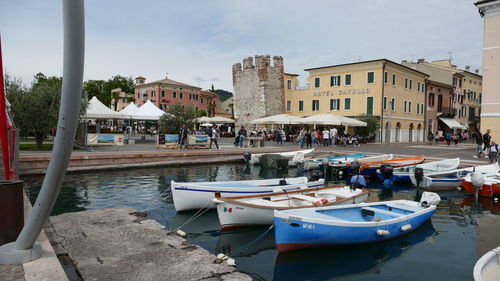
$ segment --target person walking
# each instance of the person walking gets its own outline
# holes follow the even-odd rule
[[[318,139],[317,140],[317,135],[316,130],[314,130],[311,132],[312,142],[312,147],[315,148],[316,148]]]
[[[305,129],[302,129],[299,134],[300,146],[302,148],[304,147],[305,139],[306,132]]]
[[[212,149],[212,143],[215,143],[216,149],[220,149],[219,145],[218,147],[218,142],[219,134],[217,129],[217,125],[213,125],[215,126],[211,129],[211,134],[209,134],[210,138],[210,149]]]
[[[183,149],[184,146],[184,149],[187,149],[187,145],[188,129],[187,129],[185,124],[183,124],[180,131],[180,143],[179,150]]]
[[[330,135],[331,145],[334,147],[336,147],[336,141],[338,132],[336,128],[334,126],[331,130],[330,128]]]
[[[479,130],[477,128],[472,134],[472,139],[476,145],[476,155],[472,156],[475,158],[480,158],[483,151],[482,144],[483,146],[483,138]]]
[[[323,143],[324,147],[329,147],[330,141],[330,134],[328,130],[326,129],[328,128],[324,128],[323,132],[322,133],[323,139]]]
[[[499,155],[499,148],[498,143],[497,145],[495,141],[491,141],[491,143],[489,151],[488,156],[490,163],[496,163]]]
[[[239,144],[240,148],[243,148],[243,143],[246,137],[247,137],[247,132],[243,125],[238,132],[239,140]]]
[[[490,129],[487,129],[486,133],[483,135],[483,139],[484,149],[488,155],[489,153],[489,149],[491,140]]]
[[[307,131],[305,134],[306,148],[312,148],[312,136],[310,131]]]
[[[452,136],[450,132],[451,131],[447,131],[445,134],[445,139],[448,147],[449,145],[450,147],[451,141]]]
[[[276,142],[278,147],[280,144],[283,145],[283,141],[281,132],[279,131],[281,130],[276,130],[275,132],[276,138]]]
[[[435,139],[435,141],[436,145],[439,144],[440,136],[439,135],[439,131],[437,131],[434,137]]]
[[[454,135],[453,134],[452,138],[454,142],[454,145],[457,146],[460,136],[460,133],[458,133]]]
[[[428,140],[430,145],[434,144],[433,143],[434,137],[432,132],[430,130],[428,133]]]

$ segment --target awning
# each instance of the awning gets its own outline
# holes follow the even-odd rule
[[[467,129],[466,127],[460,124],[460,123],[453,119],[449,118],[438,118],[442,121],[451,129]]]

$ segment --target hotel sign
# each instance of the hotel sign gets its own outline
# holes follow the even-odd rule
[[[366,94],[370,93],[370,88],[366,88],[362,89],[355,89],[339,90],[335,92],[333,91],[327,91],[313,92],[313,96],[315,97],[324,96],[333,96],[334,94],[343,95],[349,95],[362,94]]]

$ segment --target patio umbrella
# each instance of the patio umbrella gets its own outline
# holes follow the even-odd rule
[[[228,118],[220,116],[214,116],[216,117],[212,117],[209,122],[214,123],[218,123],[216,124],[223,123],[235,123],[235,120]]]
[[[286,114],[277,114],[279,115],[275,115],[261,118],[253,120],[249,123],[254,124],[300,124],[301,117],[294,116]]]

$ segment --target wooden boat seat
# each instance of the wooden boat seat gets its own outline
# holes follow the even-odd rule
[[[296,199],[301,200],[308,201],[313,203],[318,201],[320,199],[315,197],[304,195],[297,194],[295,195],[289,196],[293,199]]]
[[[362,210],[365,210],[373,212],[376,214],[376,213],[390,215],[388,216],[399,217],[404,216],[404,214],[402,214],[390,211],[380,209],[371,207],[362,207]]]

